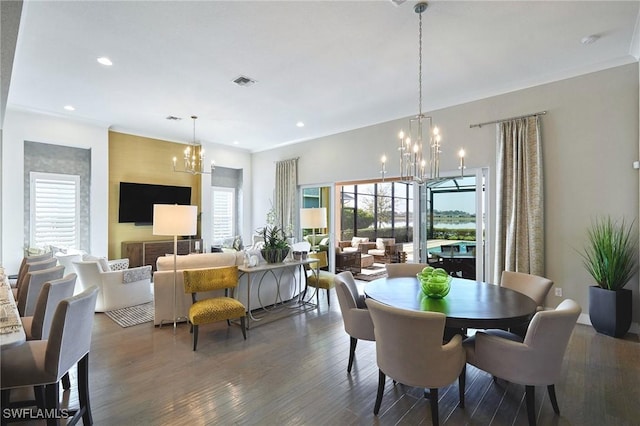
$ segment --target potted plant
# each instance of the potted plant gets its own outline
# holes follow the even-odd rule
[[[589,288],[589,312],[592,325],[600,333],[615,337],[624,336],[629,329],[632,319],[632,290],[622,288],[631,280],[637,270],[638,244],[637,234],[632,223],[629,225],[623,220],[619,223],[610,217],[595,219],[588,231],[587,243],[582,252],[583,262],[587,270],[598,284]]]
[[[264,246],[261,252],[264,259],[269,263],[280,263],[285,259],[288,254],[290,249],[285,231],[276,225],[268,225],[258,231],[264,240]]]

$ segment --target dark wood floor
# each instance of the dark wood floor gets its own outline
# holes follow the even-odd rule
[[[331,310],[327,310],[326,299],[321,298],[322,307],[250,329],[246,342],[237,326],[228,327],[223,323],[201,327],[198,352],[191,351],[191,338],[186,325],[179,325],[175,336],[171,327],[155,328],[150,323],[123,329],[103,314],[96,314],[90,361],[91,400],[95,425],[360,425],[431,424],[430,407],[421,390],[393,384],[388,380],[379,417],[372,414],[377,385],[375,343],[362,341],[358,347],[352,375],[346,373],[349,340],[343,329],[338,303],[333,293]],[[564,360],[562,378],[556,386],[561,415],[554,415],[544,389],[538,389],[536,394],[539,425],[640,425],[640,343],[636,335],[628,335],[626,339],[615,339],[596,334],[591,327],[577,325]],[[467,367],[466,408],[458,408],[457,382],[440,391],[440,423],[454,425],[527,425],[523,386],[502,382],[494,383],[489,375],[472,367]],[[76,405],[77,394],[73,391],[64,395],[71,406]]]

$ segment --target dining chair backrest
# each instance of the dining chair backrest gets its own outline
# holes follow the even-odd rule
[[[53,317],[45,355],[45,370],[55,378],[52,383],[60,380],[66,372],[89,352],[90,348],[94,314],[98,291],[98,287],[92,286],[79,294],[63,300],[58,304]]]
[[[377,363],[380,370],[398,382],[411,386],[437,388],[448,385],[458,377],[465,363],[465,352],[461,344],[462,340],[460,335],[456,335],[443,346],[443,340],[446,315],[437,312],[404,310],[380,303],[367,297],[366,302],[373,321],[376,344]]]
[[[184,289],[186,293],[194,294],[199,292],[203,292],[226,289],[235,289],[238,284],[238,266],[225,266],[205,269],[193,270],[184,270],[183,275]]]
[[[63,300],[72,297],[76,280],[76,273],[71,273],[60,279],[54,280],[44,283],[39,295],[33,317],[31,322],[30,337],[33,340],[45,340],[48,338],[53,316],[58,305]]]
[[[549,291],[553,285],[553,281],[543,277],[524,273],[508,271],[502,271],[500,286],[517,291],[533,299],[539,307],[543,307],[545,303],[545,299]]]
[[[323,268],[328,266],[328,262],[327,253],[328,252],[322,251],[319,252],[309,253],[308,257],[318,259],[318,260],[317,264],[315,263],[311,264],[311,268],[315,269],[317,265],[317,268]]]
[[[46,282],[62,278],[64,273],[64,266],[59,265],[51,268],[33,272],[28,272],[24,280],[18,296],[17,306],[21,316],[33,316],[40,291]]]
[[[422,263],[386,263],[385,266],[387,273],[387,278],[402,277],[415,277],[417,273],[421,272],[425,267],[430,266]]]
[[[53,255],[52,252],[47,252],[42,254],[38,255],[27,256],[23,257],[18,273],[18,281],[26,272],[26,264],[34,263],[50,259]]]
[[[345,271],[336,275],[334,279],[336,291],[343,319],[345,331],[351,336],[359,339],[370,340],[374,340],[373,325],[372,321],[362,295],[359,294],[355,281],[351,272]]]
[[[522,365],[515,374],[520,375],[528,374],[531,384],[547,384],[554,383],[560,375],[564,354],[573,330],[582,309],[574,300],[566,299],[554,310],[539,311],[534,316],[529,325],[523,344],[530,349],[529,353],[523,354]]]
[[[57,264],[57,259],[49,257],[49,258],[32,262],[28,262],[24,264],[24,268],[21,268],[22,273],[20,273],[16,282],[17,291],[17,295],[19,295],[23,284],[26,278],[27,273],[34,272],[55,267]]]

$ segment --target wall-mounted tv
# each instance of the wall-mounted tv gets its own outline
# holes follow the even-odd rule
[[[119,223],[126,223],[149,224],[153,224],[153,204],[172,204],[189,205],[191,201],[191,187],[147,184],[126,182],[120,182],[119,207]]]

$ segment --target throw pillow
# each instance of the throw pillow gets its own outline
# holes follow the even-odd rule
[[[102,272],[109,272],[110,268],[106,258],[104,257],[100,257],[89,255],[84,255],[83,257],[83,261],[96,261],[98,264]]]
[[[358,248],[360,243],[364,243],[369,242],[369,238],[367,237],[353,237],[352,240],[352,247],[357,249]]]
[[[376,249],[381,250],[385,250],[385,246],[384,241],[382,238],[377,238],[376,241]]]
[[[119,259],[110,261],[108,262],[109,268],[110,271],[125,270],[127,270],[129,266],[129,259],[127,258],[122,258],[124,259]]]

